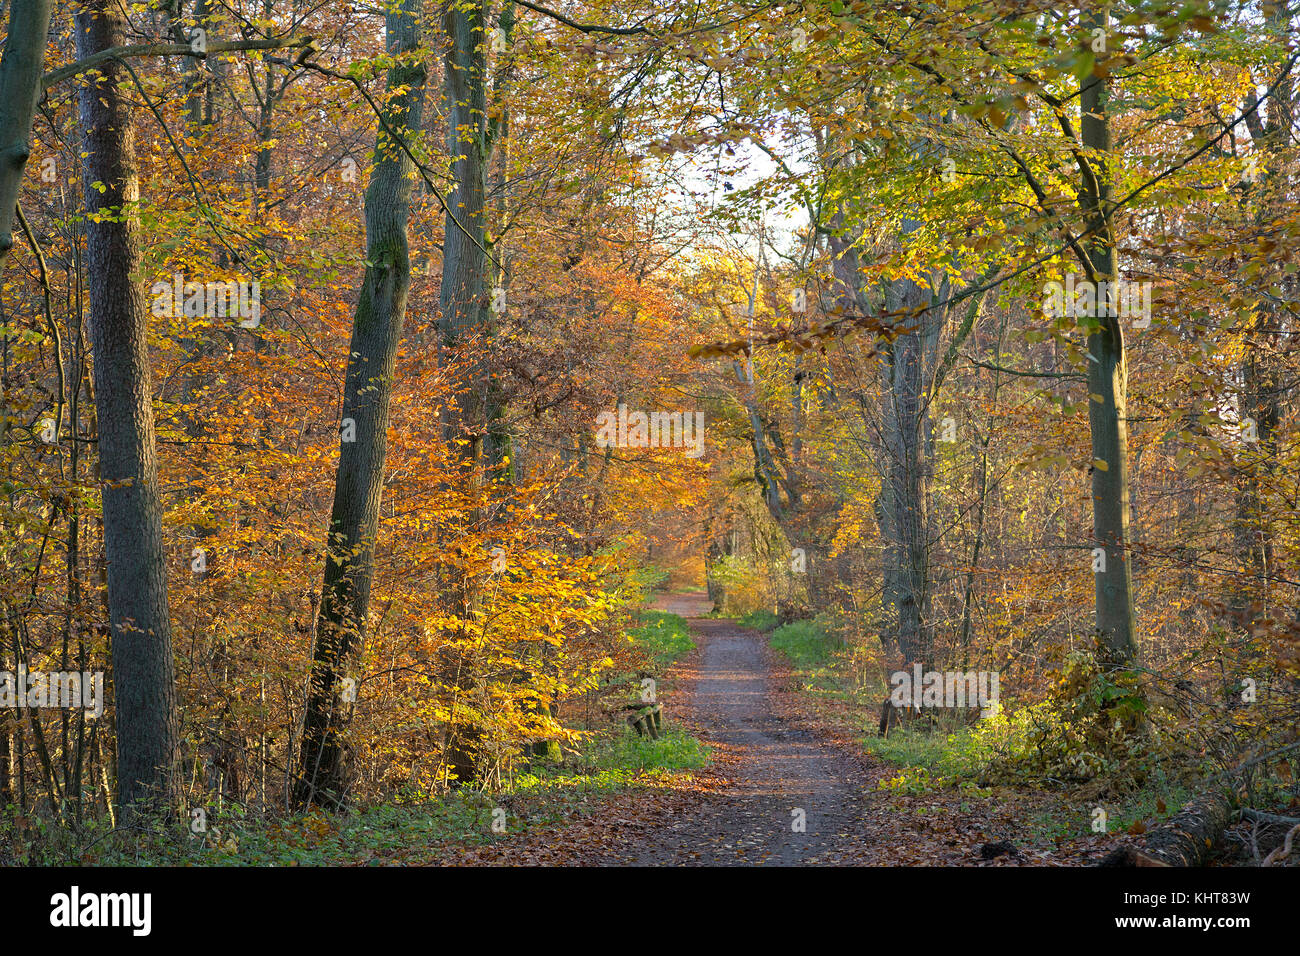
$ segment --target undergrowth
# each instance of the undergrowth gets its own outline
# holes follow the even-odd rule
[[[433,855],[433,849],[476,846],[538,828],[563,824],[574,817],[599,812],[602,798],[630,788],[655,788],[709,764],[709,748],[670,721],[657,741],[641,736],[622,723],[588,735],[558,760],[539,761],[492,793],[465,788],[444,794],[400,793],[382,805],[352,807],[336,813],[257,813],[232,804],[181,824],[148,829],[112,830],[105,821],[88,821],[82,826],[58,827],[37,814],[19,814],[13,807],[0,812],[0,865],[330,865],[414,860]],[[661,670],[696,646],[682,617],[646,610],[628,636]]]
[[[969,724],[960,712],[940,710],[929,720],[901,724],[886,737],[878,736],[881,705],[888,693],[886,675],[880,666],[871,680],[851,675],[853,651],[838,637],[830,620],[824,616],[786,625],[773,631],[769,643],[788,658],[805,693],[836,703],[859,732],[864,750],[891,768],[879,785],[883,791],[915,795],[951,790],[982,799],[1010,789],[1023,795],[1057,793],[1028,824],[1046,836],[1081,836],[1090,832],[1095,806],[1105,805],[1108,831],[1143,826],[1178,808],[1190,793],[1189,777],[1204,769],[1175,738],[1176,725],[1168,713],[1144,705],[1136,674],[1107,666],[1098,654],[1078,651],[1062,655],[1054,684],[1044,699],[1029,704],[1003,700],[991,715]]]

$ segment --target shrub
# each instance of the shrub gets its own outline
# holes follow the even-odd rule
[[[765,608],[761,608],[750,612],[739,618],[737,622],[739,626],[765,632],[769,632],[776,628],[779,622],[778,616],[773,612]]]

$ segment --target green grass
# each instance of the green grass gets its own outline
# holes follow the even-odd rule
[[[817,619],[795,621],[776,629],[772,634],[770,642],[772,647],[785,655],[797,669],[825,669],[832,665],[835,651],[840,644]]]
[[[584,759],[589,760],[590,773],[637,773],[702,769],[708,763],[709,751],[699,740],[686,734],[679,726],[669,724],[657,741],[641,736],[627,726],[618,734],[593,738],[583,753]]]
[[[765,632],[770,632],[776,628],[779,618],[775,613],[765,608],[761,608],[750,612],[737,620],[739,626]]]
[[[883,782],[882,786],[906,792],[921,792],[935,787],[952,786],[980,789],[981,768],[989,755],[979,736],[970,729],[964,727],[945,734],[941,728],[929,731],[904,725],[894,728],[886,738],[878,737],[878,718],[868,727],[864,726],[863,747],[873,756],[902,770],[899,775]]]
[[[840,642],[820,618],[792,622],[777,629],[770,638],[771,646],[782,653],[796,670],[805,691],[811,695],[846,703],[854,723],[861,733],[863,749],[881,760],[899,767],[902,772],[883,785],[909,792],[920,792],[936,786],[957,785],[976,787],[981,763],[987,756],[988,744],[964,725],[941,726],[931,732],[906,726],[894,729],[886,739],[878,737],[879,706],[885,695],[886,686],[849,688],[840,667]]]
[[[694,650],[696,646],[685,620],[678,615],[665,612],[647,610],[642,612],[638,626],[629,629],[627,633],[636,645],[645,651],[658,669],[664,669],[676,660]]]

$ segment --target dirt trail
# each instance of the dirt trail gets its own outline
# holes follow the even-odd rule
[[[898,866],[925,865],[1067,865],[1112,849],[1110,840],[1087,840],[1067,859],[1051,846],[1031,846],[1023,823],[1038,805],[1026,808],[1006,799],[974,801],[957,794],[883,792],[877,785],[894,770],[868,760],[858,731],[833,708],[818,709],[796,685],[783,657],[770,649],[766,636],[728,621],[705,618],[711,606],[703,594],[669,594],[657,600],[654,607],[687,617],[698,648],[672,668],[659,693],[669,724],[681,726],[712,748],[712,760],[707,768],[599,800],[592,812],[571,811],[567,825],[467,850],[456,846],[452,859],[461,864],[713,866],[838,864]],[[982,858],[981,845],[1011,839],[1024,854]]]
[[[866,810],[868,790],[861,759],[794,708],[783,668],[761,633],[740,628],[730,621],[703,618],[710,605],[705,596],[675,594],[662,597],[655,607],[688,617],[699,650],[674,671],[675,689],[663,698],[671,719],[680,720],[715,749],[714,784],[710,792],[664,823],[641,831],[620,861],[644,865],[687,864],[707,865],[800,864],[870,861],[874,836]]]

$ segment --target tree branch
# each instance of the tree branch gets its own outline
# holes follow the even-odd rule
[[[44,74],[41,85],[46,89],[62,81],[90,71],[101,64],[116,59],[158,56],[183,56],[204,59],[221,53],[247,51],[289,49],[306,47],[311,48],[315,41],[311,36],[232,41],[214,41],[207,44],[205,51],[198,51],[188,44],[158,42],[115,47],[100,51],[93,55]]]

